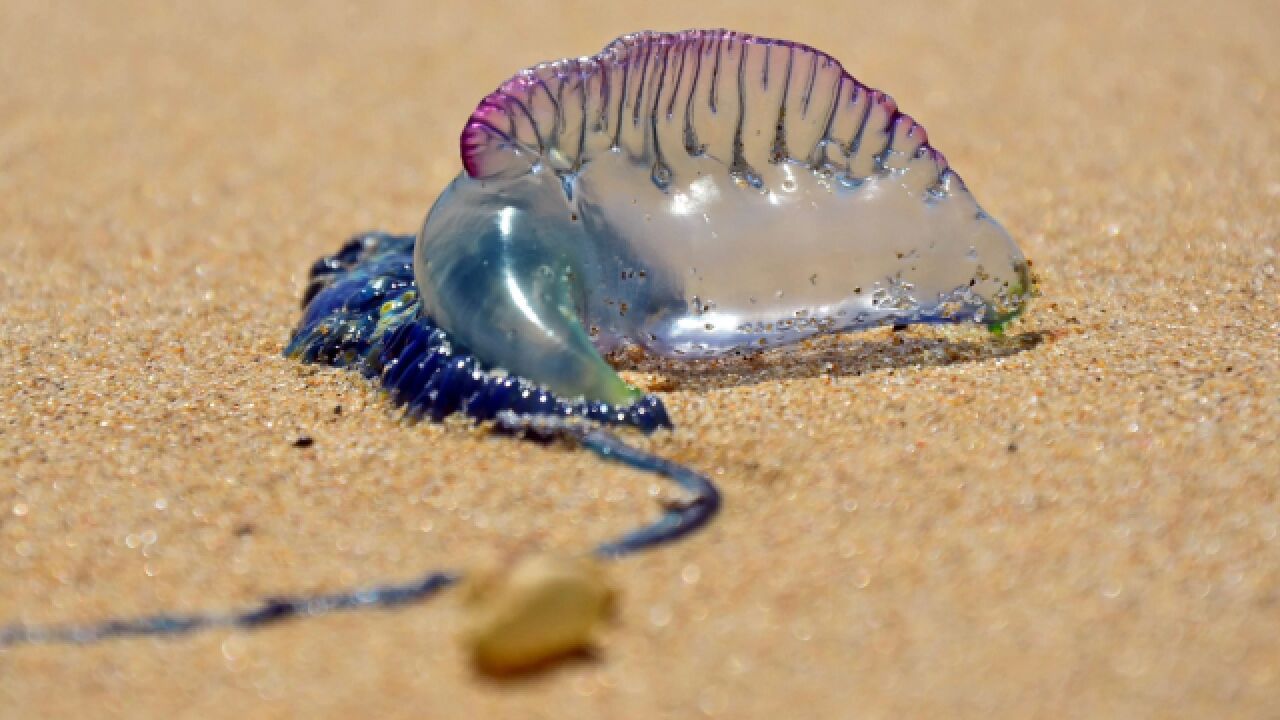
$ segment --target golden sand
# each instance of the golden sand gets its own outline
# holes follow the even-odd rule
[[[457,132],[476,100],[516,69],[539,60],[593,52],[621,32],[714,25],[799,40],[834,53],[863,81],[891,92],[1034,259],[1044,295],[1004,341],[976,329],[876,331],[717,367],[648,368],[679,427],[643,444],[712,475],[727,498],[720,518],[689,541],[611,565],[620,613],[598,653],[513,682],[477,677],[454,638],[460,610],[456,592],[402,611],[334,615],[246,632],[0,649],[0,718],[513,718],[1276,717],[1280,710],[1280,493],[1280,3],[1259,2],[919,2],[512,4],[393,2],[366,5],[9,1],[0,6],[0,622],[52,622],[175,610],[241,607],[264,595],[327,590],[488,563],[525,548],[575,552],[655,514],[650,478],[559,446],[546,449],[452,426],[403,426],[373,387],[351,373],[303,367],[280,356],[310,262],[364,228],[411,231],[457,166]]]

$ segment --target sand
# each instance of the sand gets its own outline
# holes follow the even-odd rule
[[[875,331],[716,367],[656,368],[635,378],[660,388],[679,427],[642,443],[712,475],[727,499],[716,523],[688,541],[612,565],[622,604],[596,655],[505,683],[476,675],[453,638],[460,610],[453,593],[407,610],[330,616],[246,632],[0,649],[0,718],[505,718],[1276,717],[1280,712],[1280,258],[1280,6],[1274,2],[876,3],[429,4],[85,3],[9,1],[0,11],[0,623],[69,621],[179,609],[241,607],[264,595],[326,590],[478,565],[528,548],[579,550],[654,515],[653,480],[565,447],[542,448],[457,427],[402,425],[375,388],[349,373],[304,367],[280,357],[310,262],[361,229],[412,230],[457,165],[456,134],[474,102],[515,69],[539,60],[593,52],[622,31],[720,25],[807,42],[839,56],[859,79],[893,93],[1035,262],[1043,295],[1004,341],[977,329]]]

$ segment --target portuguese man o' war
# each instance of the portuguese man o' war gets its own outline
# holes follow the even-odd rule
[[[306,312],[287,352],[306,360],[360,365],[368,374],[380,374],[394,399],[435,420],[457,411],[488,421],[502,408],[522,413],[575,416],[651,429],[669,423],[659,401],[626,384],[601,355],[628,344],[671,358],[696,358],[792,343],[814,335],[886,325],[973,321],[999,328],[1023,310],[1031,292],[1028,264],[1012,239],[978,204],[921,127],[888,96],[859,83],[831,57],[804,45],[715,30],[624,35],[593,57],[548,62],[520,72],[482,100],[465,125],[460,140],[463,169],[436,201],[416,239],[378,235],[359,238],[314,268]],[[420,349],[431,342],[450,350],[439,357]],[[414,244],[412,269],[405,261],[408,244]],[[466,359],[443,360],[460,347]]]
[[[544,63],[519,72],[482,100],[465,124],[460,138],[462,170],[437,199],[417,236],[365,233],[313,266],[300,321],[284,353],[303,361],[351,368],[377,379],[411,419],[440,420],[456,412],[537,439],[569,438],[605,458],[670,478],[690,495],[655,522],[595,550],[609,558],[671,541],[704,525],[719,508],[719,493],[704,475],[626,444],[606,426],[632,427],[647,432],[671,424],[661,400],[626,383],[603,358],[628,345],[667,358],[703,358],[794,343],[814,335],[912,323],[977,322],[998,330],[1023,311],[1033,291],[1027,260],[1007,233],[984,211],[920,126],[887,95],[857,82],[833,57],[802,44],[719,30],[623,35],[594,56]],[[325,596],[273,599],[242,613],[176,614],[58,628],[0,628],[0,642],[89,641],[119,635],[178,632],[211,626],[251,627],[294,615],[410,603],[455,582],[457,574],[433,571],[417,581]]]

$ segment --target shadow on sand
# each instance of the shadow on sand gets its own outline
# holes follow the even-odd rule
[[[929,328],[899,330],[884,329],[811,339],[796,346],[735,355],[714,359],[678,361],[632,353],[613,358],[620,371],[641,374],[636,380],[649,390],[702,392],[800,378],[856,376],[884,371],[978,363],[1016,355],[1039,346],[1045,340],[1046,332],[1030,331],[1005,336],[977,335],[977,331]],[[958,337],[972,333],[976,338]]]

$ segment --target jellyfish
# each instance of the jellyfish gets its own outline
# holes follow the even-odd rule
[[[886,94],[857,82],[833,57],[802,44],[722,30],[692,30],[678,33],[641,32],[620,37],[595,56],[547,62],[521,71],[483,99],[464,124],[460,140],[462,170],[437,199],[415,238],[369,236],[318,266],[307,311],[288,353],[361,366],[382,378],[396,400],[435,419],[459,410],[484,420],[507,408],[530,414],[574,415],[650,428],[670,423],[659,401],[622,380],[604,356],[626,345],[671,359],[705,358],[790,344],[815,335],[914,323],[977,322],[998,329],[1023,310],[1032,291],[1027,260],[1007,232],[982,208],[921,127]],[[369,308],[392,301],[380,316],[362,318],[368,332],[333,330]]]

